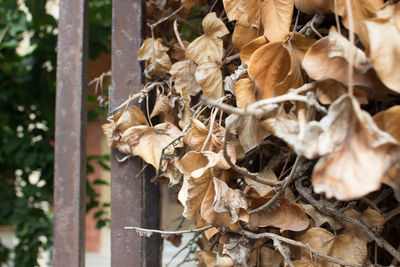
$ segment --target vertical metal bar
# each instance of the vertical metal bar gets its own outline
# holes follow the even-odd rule
[[[158,227],[159,222],[158,217],[158,187],[152,187],[146,186],[147,182],[152,177],[142,177],[138,176],[142,168],[142,162],[137,158],[121,163],[116,159],[124,157],[113,148],[111,155],[111,259],[113,267],[127,266],[159,266],[159,239],[146,240],[139,236],[136,232],[124,230],[124,226],[147,226],[146,220],[151,226]],[[110,110],[113,111],[132,94],[141,91],[142,70],[137,58],[136,54],[143,40],[144,6],[144,0],[119,0],[113,2],[112,51],[112,89],[110,93]],[[152,259],[148,259],[145,253],[146,249],[153,249]],[[152,212],[156,212],[155,219],[148,220]],[[149,206],[156,210],[145,211]],[[153,201],[148,200],[153,195]]]
[[[85,262],[85,206],[86,184],[86,141],[87,87],[88,33],[88,0],[61,0],[59,21],[57,75],[56,112],[56,133],[54,187],[54,240],[53,267],[70,266],[84,266]]]

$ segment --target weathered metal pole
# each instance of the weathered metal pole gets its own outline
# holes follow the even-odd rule
[[[116,159],[125,157],[116,150],[112,148],[111,157],[111,259],[113,267],[148,266],[159,266],[160,258],[159,241],[158,237],[146,240],[133,231],[124,230],[125,226],[136,226],[159,227],[159,204],[158,187],[149,185],[146,181],[151,179],[148,175],[147,170],[145,175],[138,175],[142,169],[142,162],[137,157],[121,163]],[[136,54],[143,41],[144,9],[144,1],[140,0],[113,0],[112,23],[112,88],[110,92],[110,109],[111,113],[132,94],[141,91],[142,70]]]
[[[86,168],[86,132],[87,110],[87,71],[88,49],[88,0],[61,0],[58,33],[57,83],[56,104],[56,127],[54,187],[54,238],[53,267],[76,266],[85,266],[85,224]]]

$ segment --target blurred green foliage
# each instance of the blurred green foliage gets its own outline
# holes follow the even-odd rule
[[[18,6],[15,0],[0,0],[0,146],[0,225],[13,225],[18,242],[14,250],[13,264],[17,267],[37,266],[37,256],[39,252],[50,248],[52,243],[52,216],[53,178],[53,163],[55,108],[56,65],[57,20],[46,12],[46,4],[48,0],[23,0],[28,12],[24,12]],[[93,59],[98,56],[100,52],[109,50],[111,27],[111,0],[91,0],[90,5],[90,28],[89,47],[90,55]],[[98,226],[106,224],[105,213],[102,205],[97,200],[98,196],[93,189],[93,184],[88,184],[88,209],[98,208],[96,215],[99,220]],[[0,239],[0,263],[9,261],[10,251],[1,245]],[[29,48],[23,53],[19,52],[20,43],[24,37],[28,39]],[[107,157],[94,157],[89,159],[99,162],[107,168]],[[94,182],[104,184],[100,178]],[[93,170],[89,165],[88,172]]]

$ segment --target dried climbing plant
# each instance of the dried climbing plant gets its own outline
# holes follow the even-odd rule
[[[146,1],[147,38],[137,53],[138,60],[144,61],[146,82],[141,93],[132,96],[115,111],[103,127],[109,145],[123,153],[138,156],[154,167],[157,173],[153,181],[179,187],[178,199],[183,207],[183,217],[194,222],[197,228],[192,230],[163,231],[126,226],[143,234],[161,233],[175,244],[179,242],[178,234],[196,232],[198,249],[194,254],[200,266],[335,266],[397,265],[400,260],[399,208],[400,190],[400,21],[400,4],[381,0],[218,0],[208,2],[201,0],[159,1]],[[154,107],[145,112],[130,104],[148,99],[151,90],[156,97]],[[184,41],[182,35],[191,38]],[[192,240],[186,246],[197,243]]]

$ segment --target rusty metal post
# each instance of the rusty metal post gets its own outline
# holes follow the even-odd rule
[[[86,151],[87,89],[88,31],[88,0],[60,0],[60,7],[58,43],[57,80],[56,107],[56,133],[54,185],[54,238],[53,267],[70,266],[85,266],[85,231],[86,175]]]
[[[142,161],[136,158],[121,163],[116,159],[125,156],[112,148],[111,157],[111,261],[113,267],[148,266],[159,266],[159,252],[151,258],[145,255],[146,247],[158,251],[159,247],[159,239],[146,240],[133,231],[124,230],[124,226],[142,226],[149,225],[158,227],[158,188],[154,186],[151,190],[144,180],[152,177],[141,177]],[[141,88],[142,74],[141,66],[137,60],[136,54],[143,40],[144,6],[144,0],[118,0],[113,2],[112,21],[112,88],[110,92],[110,111],[112,112],[132,94],[139,92]],[[148,215],[145,211],[148,205],[157,210],[156,220],[148,220]],[[153,196],[153,200],[150,204],[147,196]]]

